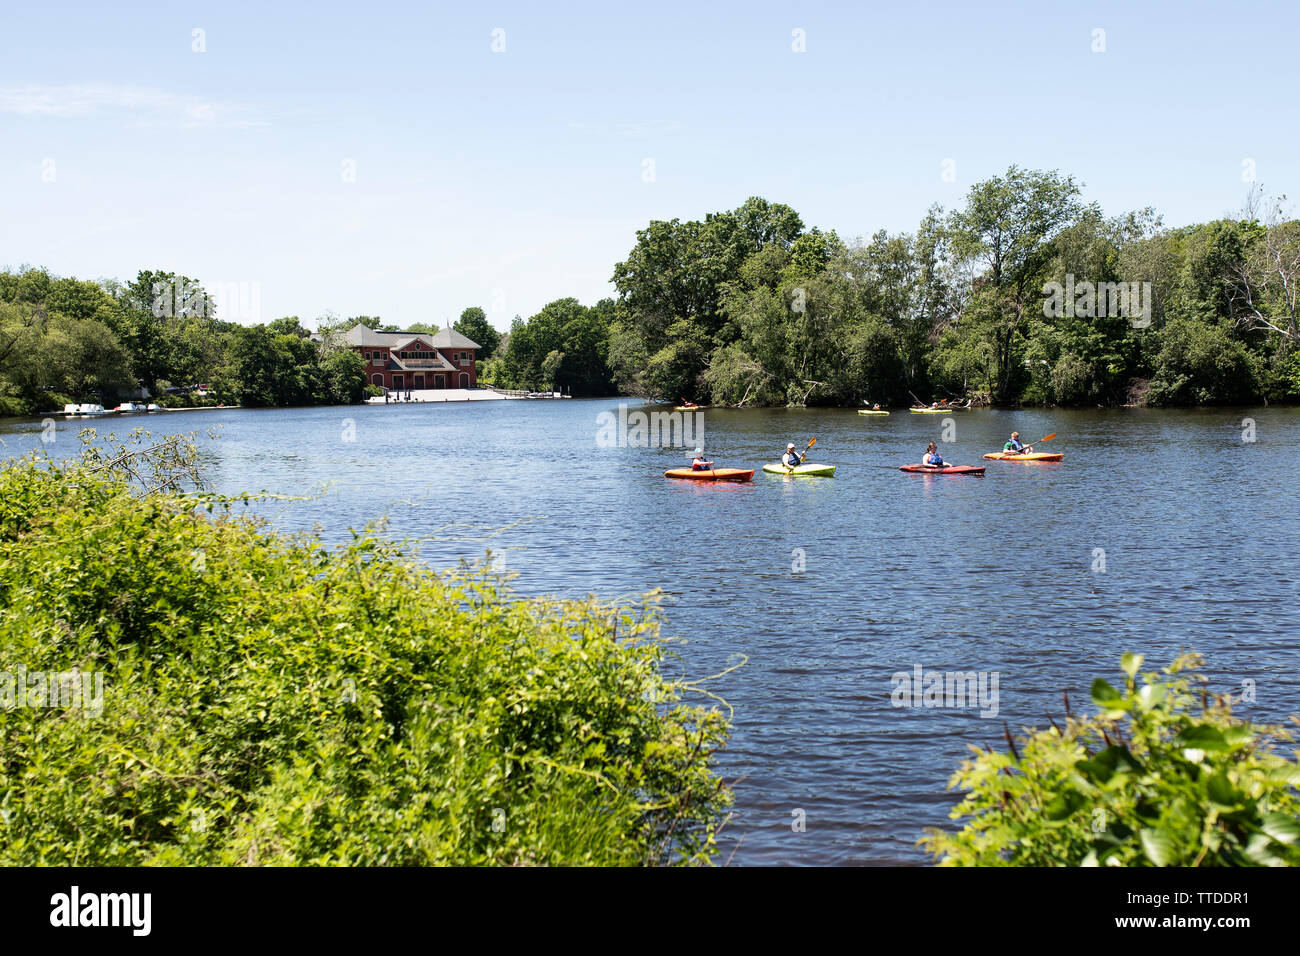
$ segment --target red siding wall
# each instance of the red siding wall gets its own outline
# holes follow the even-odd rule
[[[438,351],[457,371],[444,371],[428,369],[393,372],[388,369],[389,348],[366,346],[353,346],[354,350],[364,358],[367,353],[373,358],[365,363],[365,375],[367,384],[376,384],[389,389],[396,389],[395,376],[402,376],[401,390],[415,389],[415,375],[424,375],[424,388],[431,389],[437,387],[435,376],[440,374],[443,378],[442,388],[476,387],[476,349],[443,349]],[[456,356],[462,354],[468,355],[467,364],[462,364]],[[462,373],[466,378],[468,385],[462,385]],[[376,354],[382,356],[378,362],[372,360]]]

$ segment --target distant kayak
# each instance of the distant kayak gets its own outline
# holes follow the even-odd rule
[[[1001,452],[982,455],[984,459],[993,460],[1031,462],[1060,462],[1063,458],[1063,453],[1040,453],[1018,454]]]
[[[763,465],[763,471],[771,474],[790,475],[800,477],[829,477],[834,475],[837,466],[829,465],[808,463],[799,465],[791,469],[780,463]]]
[[[857,414],[863,415],[888,416],[891,412],[884,410],[875,410],[859,409]]]
[[[664,477],[701,481],[726,481],[741,482],[751,480],[755,471],[751,469],[737,469],[731,468],[700,470],[695,470],[688,468],[667,470]]]
[[[952,475],[977,475],[982,476],[985,472],[985,466],[948,466],[936,467],[917,464],[900,466],[900,471],[915,473]]]
[[[918,407],[911,407],[909,410],[914,413],[927,414],[934,414],[960,410],[970,410],[973,404],[969,401],[964,404],[948,403],[936,408],[922,406]]]
[[[674,411],[692,411],[701,410],[709,406],[689,405],[691,406],[674,406]]]

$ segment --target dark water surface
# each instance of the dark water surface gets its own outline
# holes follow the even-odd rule
[[[661,471],[684,463],[681,449],[598,447],[597,416],[618,400],[570,400],[344,408],[184,412],[94,424],[121,434],[137,423],[159,434],[221,427],[220,438],[205,441],[217,489],[320,496],[311,501],[274,503],[264,509],[279,529],[318,528],[329,541],[384,515],[393,536],[428,536],[421,554],[438,567],[500,549],[522,592],[611,597],[664,588],[669,634],[681,636],[682,666],[692,678],[718,673],[746,655],[748,663],[709,685],[735,708],[734,734],[719,768],[734,785],[737,812],[725,835],[723,859],[756,864],[912,864],[926,861],[914,844],[925,826],[945,825],[956,796],[944,787],[970,744],[1000,744],[1004,719],[1015,729],[1060,713],[1062,690],[1083,710],[1093,677],[1114,678],[1122,651],[1140,651],[1159,666],[1182,648],[1204,652],[1213,689],[1240,691],[1244,678],[1256,681],[1257,702],[1242,713],[1265,720],[1300,711],[1300,506],[1296,505],[1300,409],[966,411],[952,414],[957,441],[940,445],[948,460],[989,466],[985,479],[901,474],[943,430],[942,416],[859,417],[851,410],[708,410],[705,446],[720,468],[775,462],[785,442],[819,438],[812,460],[839,465],[834,479],[790,479],[758,473],[752,485],[705,485],[664,479]],[[997,673],[997,715],[982,718],[978,707],[901,708],[891,705],[892,674],[924,669]],[[1066,454],[1062,464],[982,462],[979,454],[998,449],[1014,427],[1027,442],[1057,431],[1045,449]],[[0,426],[7,455],[37,447],[40,422],[10,420]],[[80,423],[60,423],[55,449],[71,452]],[[1255,420],[1255,442],[1242,441],[1246,418]],[[807,820],[803,833],[790,826],[800,809]]]

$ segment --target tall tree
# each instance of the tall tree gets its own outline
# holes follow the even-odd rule
[[[972,186],[963,208],[950,213],[947,225],[955,261],[972,271],[974,293],[982,300],[979,312],[982,322],[975,338],[988,344],[992,361],[988,385],[995,400],[1004,402],[1013,394],[1022,327],[1031,308],[1041,301],[1041,276],[1054,255],[1053,239],[1078,219],[1083,210],[1076,181],[1055,171],[1027,171],[1013,165],[1003,174]]]
[[[469,307],[464,309],[453,327],[456,331],[477,343],[480,347],[477,355],[478,361],[485,361],[495,355],[500,343],[500,333],[489,323],[485,311],[479,307]]]

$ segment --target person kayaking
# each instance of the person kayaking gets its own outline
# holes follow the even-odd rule
[[[1020,433],[1017,431],[1013,431],[1009,440],[1005,443],[1003,451],[1006,454],[1029,454],[1033,452],[1033,447],[1024,445],[1020,440]]]
[[[928,445],[922,464],[928,467],[946,467],[947,463],[942,458],[938,452],[936,443],[932,441]]]
[[[803,463],[803,457],[796,451],[796,447],[794,443],[788,443],[784,454],[781,460],[782,464],[789,469],[793,469]]]
[[[694,451],[694,456],[691,465],[692,470],[699,471],[713,469],[714,462],[705,460],[703,456],[703,450],[697,447]]]

